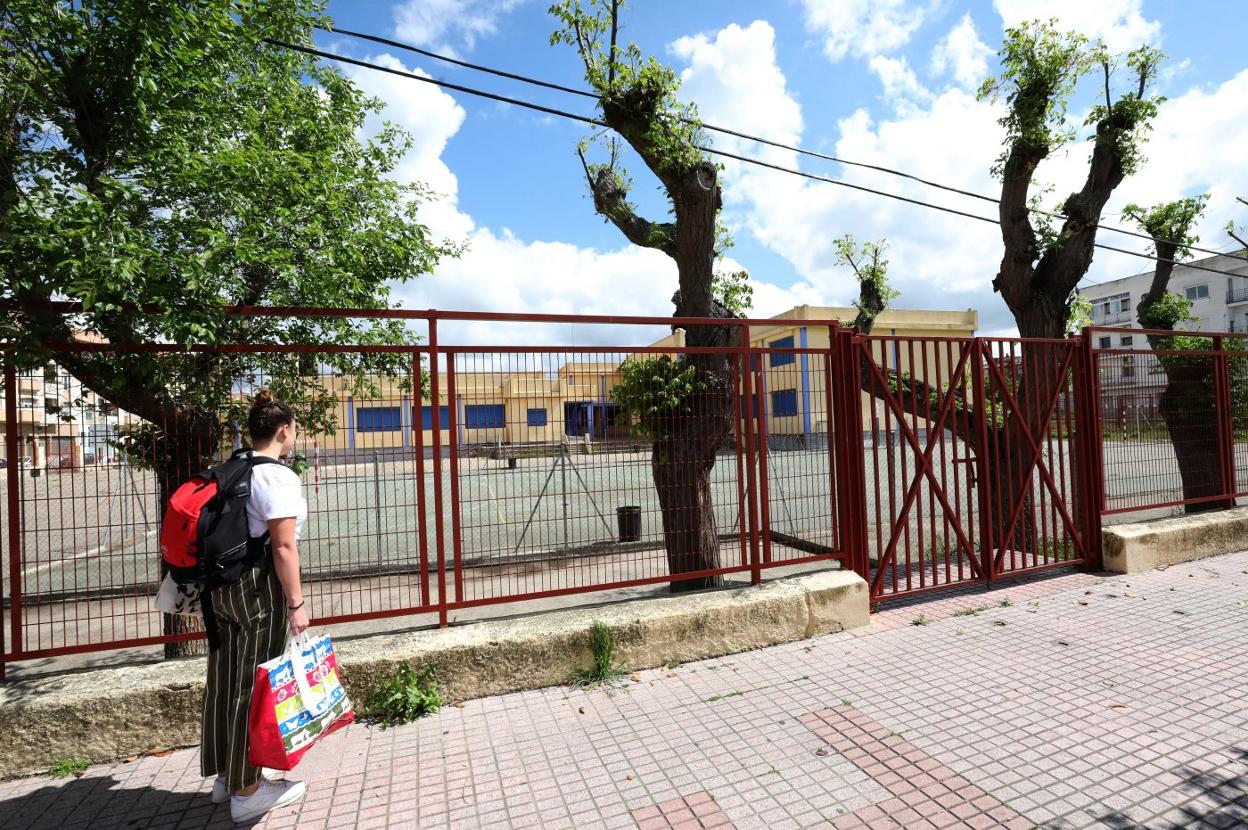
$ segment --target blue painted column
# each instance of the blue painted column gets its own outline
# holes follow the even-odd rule
[[[348,449],[355,449],[355,417],[353,397],[349,395],[347,401],[347,420],[348,442]]]
[[[408,396],[401,396],[401,408],[400,415],[403,445],[404,449],[410,447],[411,443],[411,423],[410,400]]]

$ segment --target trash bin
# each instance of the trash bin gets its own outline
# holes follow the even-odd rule
[[[517,458],[513,456],[514,457],[508,457],[507,461],[508,463],[508,469],[517,469]]]
[[[623,506],[617,508],[617,517],[620,543],[635,542],[641,540],[641,506]]]

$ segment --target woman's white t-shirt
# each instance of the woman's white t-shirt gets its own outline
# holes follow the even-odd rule
[[[302,483],[295,472],[283,464],[264,464],[256,465],[252,470],[251,490],[247,508],[249,534],[254,537],[263,536],[268,530],[268,520],[294,517],[296,521],[295,534],[298,539],[307,514],[307,505],[302,493]]]

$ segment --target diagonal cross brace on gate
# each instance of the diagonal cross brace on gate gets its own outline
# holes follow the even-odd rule
[[[1028,445],[1030,454],[1024,469],[1019,471],[1019,481],[1028,481],[1033,471],[1038,471],[1047,488],[1081,559],[1087,558],[1084,541],[1065,505],[1065,500],[1055,484],[1047,465],[1040,460],[1044,450],[1023,417],[1017,398],[1010,390],[1003,373],[996,361],[989,359],[987,363],[990,373],[996,380],[1001,394]],[[1011,505],[1009,523],[998,544],[993,563],[993,571],[998,572],[1003,565],[1006,547],[1012,539],[1028,495],[1029,488],[1021,487],[1017,497]],[[1040,429],[1048,428],[1061,395],[1061,383],[1055,386],[1052,398],[1047,402],[1043,420],[1039,421]],[[1063,343],[1066,354],[1056,373],[1057,378],[1063,377],[1070,368],[1075,351],[1073,344]]]
[[[950,521],[958,541],[959,550],[965,550],[973,575],[984,580],[985,575],[961,526],[957,512],[949,504],[942,485],[936,478],[932,468],[932,456],[943,432],[945,423],[956,399],[952,385],[940,405],[934,427],[929,432],[926,450],[921,447],[917,436],[906,420],[904,412],[889,391],[887,380],[870,354],[864,341],[859,342],[860,354],[865,358],[873,379],[879,385],[886,403],[896,416],[899,428],[916,453],[919,467],[907,490],[901,511],[891,527],[889,543],[877,567],[875,575],[871,582],[871,593],[877,597],[881,591],[885,572],[895,559],[899,533],[906,523],[924,478],[929,481],[934,495],[940,503]],[[951,377],[961,377],[972,349],[964,349]]]

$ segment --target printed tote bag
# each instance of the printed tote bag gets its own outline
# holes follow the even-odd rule
[[[352,706],[339,680],[336,660],[331,640],[327,635],[309,639],[306,635],[291,639],[284,654],[257,667],[249,718],[249,741],[248,760],[250,764],[278,770],[291,770],[297,765],[304,753],[323,737],[348,724],[354,719]]]

